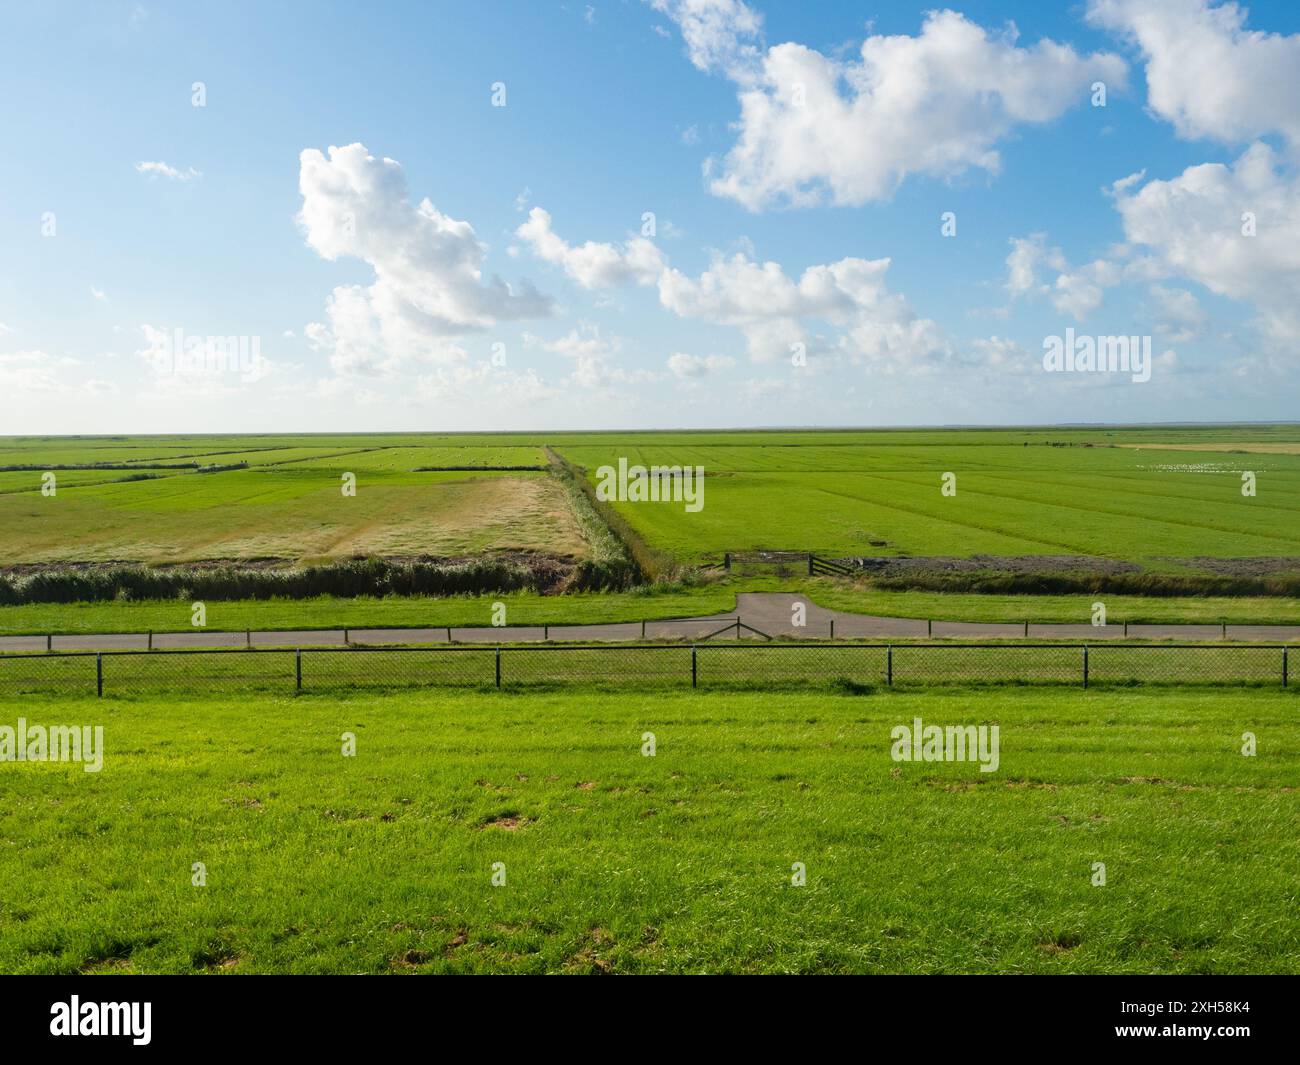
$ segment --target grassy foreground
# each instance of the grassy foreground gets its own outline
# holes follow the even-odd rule
[[[7,706],[0,724],[103,724],[106,754],[99,774],[68,764],[0,764],[0,972],[311,972],[510,971],[1298,972],[1300,965],[1296,761],[1300,754],[1300,702],[1292,692],[946,690],[941,692],[852,694],[655,693],[653,697],[563,692],[209,698],[191,701],[27,699]],[[981,773],[976,763],[893,762],[889,730],[917,716],[932,724],[999,724],[1002,756],[996,773]],[[342,733],[356,734],[356,757],[341,756]],[[191,886],[193,862],[206,864],[207,886]],[[1241,755],[1244,731],[1257,735],[1257,756]],[[806,864],[807,886],[791,885],[792,863]],[[1092,886],[1093,862],[1106,863],[1106,886]],[[505,886],[492,886],[493,863],[505,863]],[[655,733],[656,755],[643,756],[644,733]]]
[[[1104,601],[1110,622],[1161,623],[1300,624],[1300,601],[1279,597],[1177,598],[1104,595],[994,595],[883,591],[828,578],[745,577],[706,580],[694,586],[650,586],[626,592],[580,593],[550,597],[528,592],[471,597],[374,597],[250,600],[207,603],[207,629],[221,631],[489,625],[494,602],[506,603],[508,624],[523,625],[622,622],[734,612],[737,593],[779,591],[805,595],[816,605],[854,613],[950,621],[1058,623],[1088,624],[1097,599]],[[187,631],[190,627],[190,602],[183,600],[0,606],[0,635]]]

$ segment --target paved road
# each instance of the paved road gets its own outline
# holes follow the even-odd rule
[[[431,628],[277,631],[225,633],[197,631],[153,634],[152,646],[157,649],[208,647],[300,647],[354,644],[435,644],[451,642],[488,644],[551,641],[599,642],[673,638],[702,639],[711,634],[716,639],[761,638],[753,632],[735,629],[735,621],[777,639],[830,637],[833,620],[835,638],[883,638],[906,637],[1069,639],[1084,641],[1125,638],[1123,625],[1096,627],[1086,624],[998,624],[917,620],[847,613],[823,608],[789,593],[741,593],[736,611],[681,620],[578,625]],[[55,636],[47,643],[54,650],[143,650],[151,645],[148,634]],[[1220,625],[1128,625],[1128,638],[1198,641],[1222,639],[1224,631]],[[1300,640],[1300,626],[1227,625],[1225,634],[1231,640],[1269,642]],[[0,637],[0,652],[44,652],[47,648],[46,636]],[[795,604],[804,604],[803,626],[796,626]]]
[[[1133,624],[1098,627],[1087,624],[1008,624],[918,620],[865,615],[829,610],[789,593],[740,593],[737,612],[743,622],[775,637],[801,636],[828,638],[833,620],[835,637],[865,637],[928,636],[952,638],[1006,638],[1095,640],[1131,638],[1199,641],[1227,639],[1247,641],[1278,642],[1300,639],[1300,626],[1226,625],[1226,630],[1218,624]],[[799,629],[793,624],[795,603],[806,603],[805,628]]]

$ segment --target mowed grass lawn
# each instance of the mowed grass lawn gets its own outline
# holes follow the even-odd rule
[[[906,694],[533,692],[211,697],[187,701],[30,699],[7,703],[2,722],[103,724],[107,754],[98,775],[74,765],[0,763],[0,970],[7,972],[985,972],[1293,972],[1300,969],[1300,846],[1295,769],[1300,751],[1300,700],[1282,691],[949,690]],[[974,763],[897,763],[890,759],[890,729],[920,716],[929,724],[999,724],[1001,766],[987,775]],[[342,733],[356,734],[356,757],[341,756]],[[191,886],[193,862],[206,864],[206,887]],[[1244,731],[1257,735],[1257,756],[1241,755]],[[1094,862],[1106,863],[1106,886],[1092,886]],[[791,884],[793,863],[805,863],[806,886]],[[505,886],[492,886],[494,863],[504,864]],[[655,756],[642,755],[645,732],[656,737]]]
[[[809,550],[829,555],[1091,555],[1171,567],[1163,558],[1300,556],[1300,454],[1170,450],[1109,445],[1184,437],[1183,432],[1026,430],[828,434],[737,434],[728,442],[699,442],[689,437],[595,441],[558,448],[595,482],[597,469],[626,457],[629,464],[703,466],[705,473],[704,507],[688,513],[681,502],[616,502],[615,507],[649,544],[688,562],[718,561],[724,552],[764,548]],[[1250,433],[1236,428],[1200,429],[1199,439],[1218,445]],[[1256,475],[1256,495],[1242,496],[1242,472]],[[944,473],[955,474],[956,494],[941,494]]]

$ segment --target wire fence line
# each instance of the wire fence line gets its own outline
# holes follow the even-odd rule
[[[638,644],[398,647],[72,652],[0,655],[0,698],[43,693],[86,695],[263,690],[285,693],[322,690],[443,687],[484,688],[577,684],[630,688],[673,687],[708,688],[847,684],[877,686],[956,684],[1193,684],[1289,686],[1289,647],[1282,645],[1240,645],[886,644],[882,643],[822,644],[768,642],[695,645]]]
[[[1087,623],[967,622],[837,615],[797,628],[772,623],[775,619],[743,621],[738,615],[632,621],[498,626],[428,626],[324,629],[208,630],[121,633],[0,635],[0,654],[51,652],[258,649],[289,651],[300,648],[473,644],[490,646],[553,641],[579,643],[673,639],[696,643],[751,639],[794,641],[812,640],[891,641],[938,638],[964,640],[985,639],[1066,640],[1076,643],[1097,643],[1131,638],[1255,642],[1265,645],[1300,639],[1300,625],[1161,624],[1115,623],[1098,627]]]

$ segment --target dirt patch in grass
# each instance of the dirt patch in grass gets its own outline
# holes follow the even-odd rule
[[[570,971],[597,974],[611,974],[614,969],[613,964],[606,955],[614,943],[614,938],[605,930],[598,926],[591,929],[579,949],[566,958],[565,965]]]
[[[399,956],[390,960],[389,967],[393,969],[404,970],[416,969],[430,961],[431,955],[425,950],[409,949]]]
[[[496,816],[482,822],[479,826],[480,830],[493,829],[500,829],[506,831],[515,831],[537,822],[535,818],[510,813]]]
[[[1062,933],[1036,943],[1037,948],[1050,955],[1057,955],[1069,952],[1079,946],[1081,942],[1081,936],[1076,933]]]
[[[243,959],[243,955],[224,944],[219,942],[206,945],[191,952],[191,964],[194,969],[223,970],[233,968]]]
[[[129,973],[133,971],[132,964],[129,958],[119,957],[114,957],[88,962],[78,970],[80,974],[87,975],[117,973]]]
[[[358,810],[344,811],[328,808],[321,812],[326,819],[337,821],[369,821],[374,819],[373,815],[367,812]]]

